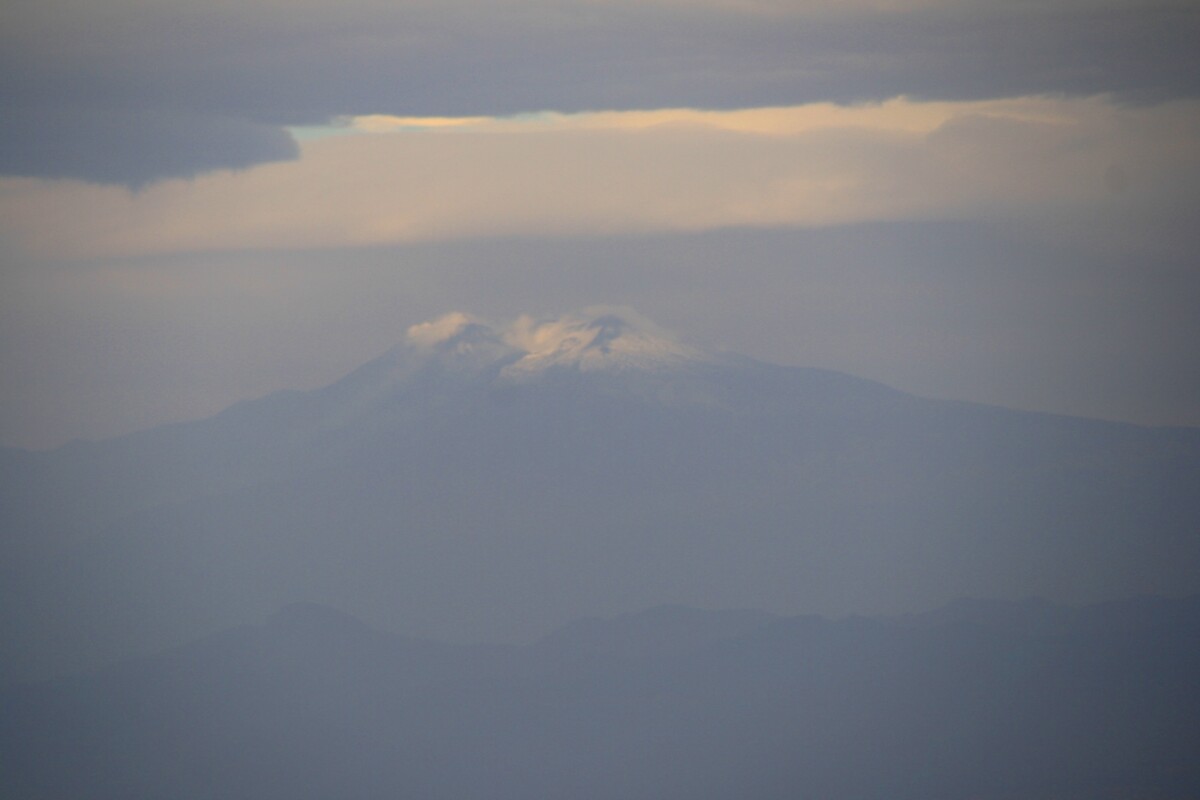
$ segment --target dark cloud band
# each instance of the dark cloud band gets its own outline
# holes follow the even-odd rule
[[[474,115],[533,111],[678,107],[722,108],[874,100],[905,94],[921,98],[970,99],[1045,93],[1112,93],[1135,101],[1196,94],[1200,86],[1200,12],[1194,5],[1129,3],[1094,5],[1068,0],[1039,4],[942,3],[909,10],[820,9],[803,13],[780,6],[772,14],[684,4],[515,1],[380,4],[366,0],[285,4],[265,0],[232,6],[116,1],[86,4],[51,0],[42,4],[16,3],[9,10],[0,65],[2,173],[132,183],[289,157],[295,153],[280,126],[320,122],[339,114]],[[71,124],[49,126],[47,116],[71,119]]]
[[[181,113],[153,108],[131,112],[84,108],[52,109],[24,109],[0,124],[0,173],[18,177],[71,178],[94,182],[140,186],[162,178],[187,177],[214,170],[247,168],[259,163],[295,159],[299,148],[287,131],[276,126],[194,112]]]

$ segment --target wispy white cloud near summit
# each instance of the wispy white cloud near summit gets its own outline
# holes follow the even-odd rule
[[[435,319],[410,326],[406,332],[406,342],[418,348],[431,348],[448,341],[460,334],[467,326],[478,323],[469,315],[462,312],[450,312]]]
[[[668,369],[705,358],[701,351],[683,344],[674,336],[629,307],[595,306],[578,312],[537,318],[525,313],[508,323],[492,325],[464,312],[451,312],[408,328],[404,343],[422,353],[447,352],[457,359],[465,357],[478,364],[503,362],[502,377],[518,379],[558,367],[582,371],[640,369]]]

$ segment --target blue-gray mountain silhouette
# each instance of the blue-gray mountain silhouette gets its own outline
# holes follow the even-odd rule
[[[666,607],[613,619],[580,621],[530,646],[454,646],[397,637],[315,605],[289,608],[261,626],[243,626],[164,653],[73,677],[0,691],[0,792],[25,798],[237,798],[272,799],[438,797],[490,800],[688,798],[923,800],[930,798],[1120,799],[1196,797],[1200,784],[1200,596],[1179,600],[1148,598],[1077,609],[1047,604],[961,603],[938,613],[902,619],[793,617]]]
[[[830,614],[921,611],[963,596],[1091,602],[1143,593],[1184,594],[1200,589],[1200,429],[1144,427],[924,399],[839,373],[705,354],[677,343],[627,313],[608,311],[498,329],[459,314],[413,328],[404,344],[320,391],[282,392],[235,406],[210,419],[47,452],[0,451],[0,618],[4,674],[11,678],[70,672],[259,619],[290,602],[335,604],[381,629],[451,641],[527,641],[580,616],[609,615],[664,604]]]

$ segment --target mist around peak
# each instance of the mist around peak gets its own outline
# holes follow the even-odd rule
[[[682,343],[673,335],[631,309],[624,307],[597,306],[555,317],[535,317],[526,313],[507,323],[491,324],[459,310],[408,328],[405,343],[408,349],[424,356],[464,359],[486,364],[503,362],[502,377],[518,379],[552,368],[576,369],[580,371],[671,368],[688,362],[706,360],[705,354]]]

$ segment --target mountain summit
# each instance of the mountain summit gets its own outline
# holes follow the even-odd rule
[[[687,363],[708,360],[703,353],[682,344],[652,323],[627,309],[593,308],[580,313],[545,319],[523,315],[510,324],[496,329],[462,312],[455,312],[409,328],[402,349],[405,355],[446,360],[482,368],[500,364],[499,375],[506,379],[521,379],[549,369],[572,369],[585,372],[613,370],[651,370],[676,368]]]

